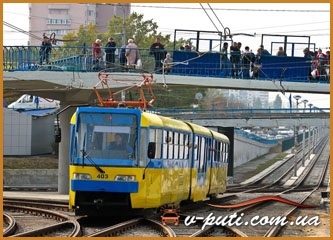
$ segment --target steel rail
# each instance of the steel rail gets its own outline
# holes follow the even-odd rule
[[[20,206],[16,205],[11,205],[4,203],[3,207],[5,209],[3,210],[14,211],[18,211],[40,216],[56,220],[62,222],[60,223],[49,226],[45,228],[34,230],[12,236],[40,236],[43,232],[54,231],[60,228],[67,227],[68,225],[72,225],[73,227],[73,231],[68,235],[71,236],[77,236],[81,234],[80,224],[75,220],[70,219],[70,217],[60,213],[44,209],[37,208],[33,207]]]
[[[165,234],[170,237],[174,237],[176,236],[172,229],[168,226],[164,226],[156,221],[148,219],[142,218],[135,218],[137,219],[132,219],[106,228],[102,230],[92,234],[85,236],[86,237],[110,237],[115,236],[119,233],[121,233],[129,229],[131,229],[145,222],[148,222],[149,224],[153,224],[154,228],[159,229]]]
[[[7,223],[8,225],[7,227],[3,229],[3,236],[6,237],[11,235],[15,232],[16,228],[17,227],[16,222],[14,217],[6,213],[3,213],[3,221]]]

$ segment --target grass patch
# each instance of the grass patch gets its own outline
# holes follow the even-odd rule
[[[3,169],[58,169],[58,156],[52,155],[49,155],[45,156],[33,156],[7,157],[3,157]]]
[[[259,165],[258,166],[257,168],[250,171],[243,175],[247,179],[252,177],[258,174],[275,163],[276,162],[284,158],[287,154],[288,153],[280,153],[276,155],[275,156],[273,159],[270,159]],[[260,157],[254,159],[251,161],[254,161],[258,159],[260,159],[264,156],[260,156]]]

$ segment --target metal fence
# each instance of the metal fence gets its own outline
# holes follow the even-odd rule
[[[48,65],[40,62],[41,57],[40,46],[3,46],[3,71],[35,71],[39,70],[58,71],[98,71],[103,69],[107,66],[105,62],[105,48],[102,47],[103,56],[96,69],[92,56],[92,47],[67,47],[53,46],[49,56],[50,61]],[[300,57],[260,56],[260,63],[255,63],[251,68],[249,64],[243,64],[241,59],[237,64],[237,78],[252,78],[266,80],[277,79],[287,81],[297,81],[306,82],[311,81],[309,74],[311,67],[311,62],[308,58]],[[193,76],[218,77],[236,77],[236,76],[231,76],[232,68],[230,61],[230,55],[226,63],[222,60],[220,52],[208,52],[184,51],[177,50],[173,51],[169,50],[168,51],[173,59],[173,66],[170,74]],[[154,57],[147,48],[141,48],[139,49],[144,70],[151,72],[155,72],[155,61]],[[113,71],[120,68],[123,64],[120,60],[121,52],[121,48],[116,48],[115,61]],[[325,83],[329,83],[329,75],[322,79],[317,79]]]

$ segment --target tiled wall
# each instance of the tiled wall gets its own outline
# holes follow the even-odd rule
[[[4,155],[31,155],[31,136],[32,116],[24,114],[21,114],[15,111],[6,109],[4,107],[4,115],[3,138],[4,143],[3,145]]]

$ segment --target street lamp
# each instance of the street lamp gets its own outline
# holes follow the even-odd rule
[[[305,112],[306,106],[306,105],[308,101],[309,100],[306,99],[302,100],[302,101],[304,105],[304,109],[303,112]]]
[[[308,105],[310,109],[309,111],[310,111],[311,114],[311,109],[313,105],[314,104],[310,103]]]
[[[296,101],[296,105],[297,111],[298,113],[298,109],[299,101],[301,98],[301,96],[300,95],[296,95],[294,96],[293,96]]]
[[[125,19],[125,11],[124,7],[122,7],[123,9],[123,38],[122,43],[123,41],[123,46],[126,45],[126,34]]]
[[[297,153],[298,145],[298,126],[295,125],[294,128],[294,150],[295,154]],[[297,111],[298,113],[298,109],[299,101],[301,98],[301,96],[300,95],[296,95],[294,96],[293,96],[296,101],[296,105]],[[297,175],[297,161],[295,156],[294,167],[294,177],[298,176]]]

